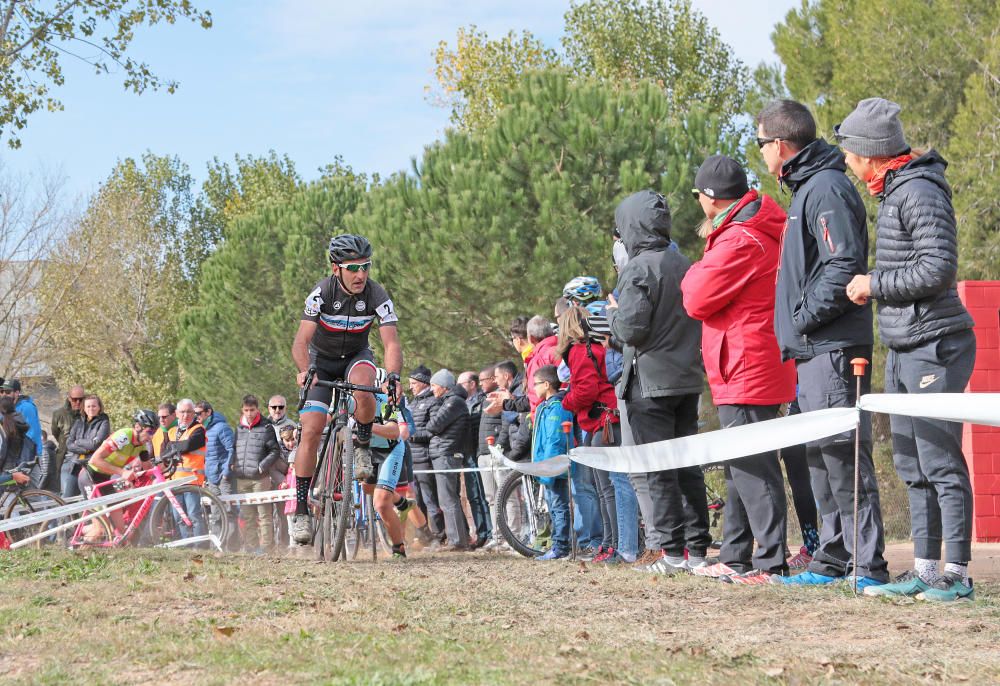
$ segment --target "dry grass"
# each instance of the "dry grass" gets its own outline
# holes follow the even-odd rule
[[[980,585],[978,602],[947,607],[856,599],[843,590],[734,587],[695,578],[656,578],[622,569],[567,563],[543,563],[484,554],[413,556],[404,565],[389,562],[325,565],[298,559],[199,556],[177,551],[117,551],[113,553],[21,552],[0,556],[0,679],[7,683],[101,683],[253,684],[624,683],[988,683],[1000,679],[1000,585]]]

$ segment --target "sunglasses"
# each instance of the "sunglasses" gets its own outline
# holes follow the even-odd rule
[[[157,417],[161,420],[166,420],[170,418],[170,416],[168,415],[160,415]]]
[[[781,139],[776,137],[772,138],[768,138],[756,137],[756,142],[760,150],[767,144],[781,140]]]
[[[350,272],[355,273],[361,271],[368,272],[372,266],[372,262],[368,260],[368,262],[352,264],[344,264],[338,265],[341,269],[345,269]]]
[[[70,402],[80,402],[84,400],[84,398],[82,397],[69,397]]]
[[[278,410],[282,410],[285,409],[286,405],[272,405],[271,404],[270,409]]]

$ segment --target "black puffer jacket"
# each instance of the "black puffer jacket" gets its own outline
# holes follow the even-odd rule
[[[33,460],[36,456],[36,449],[33,442],[27,434],[29,427],[27,423],[19,413],[14,413],[14,420],[17,428],[11,435],[7,435],[0,426],[0,481],[8,481],[11,477],[11,472],[19,466]]]
[[[461,386],[455,386],[442,397],[431,413],[424,430],[410,437],[413,445],[428,445],[431,460],[457,457],[461,460],[468,436],[469,414],[466,402],[467,393]]]
[[[427,425],[432,413],[442,401],[435,397],[429,387],[413,399],[408,406],[413,418],[413,424],[410,441],[414,464],[427,465],[431,460],[429,444],[429,435],[427,431]],[[428,440],[413,440],[418,436],[426,436]]]
[[[477,455],[484,455],[489,453],[489,446],[487,440],[488,436],[493,436],[499,442],[499,438],[502,426],[502,414],[490,414],[482,413],[478,427],[478,434]]]
[[[260,419],[253,427],[247,427],[242,420],[237,424],[234,442],[232,463],[231,464],[234,477],[246,479],[261,479],[269,475],[270,467],[281,455],[272,422],[261,414]]]
[[[478,389],[475,394],[467,399],[466,403],[469,411],[469,419],[466,446],[464,452],[467,457],[475,457],[481,453],[478,452],[479,440],[479,430],[483,413],[482,411],[487,399],[485,393]]]
[[[67,459],[74,459],[84,463],[101,445],[111,433],[109,417],[103,412],[90,420],[83,416],[76,419],[71,428],[66,443]]]
[[[784,359],[810,359],[822,353],[857,345],[870,345],[874,342],[871,305],[857,306],[847,298],[846,286],[854,276],[868,270],[868,237],[864,205],[858,192],[846,175],[846,166],[842,152],[822,139],[816,139],[783,164],[781,180],[793,191],[783,241],[776,291],[775,314],[775,333]]]
[[[956,224],[951,201],[951,190],[944,176],[947,163],[936,151],[931,151],[897,170],[888,172],[877,216],[876,267],[871,273],[871,294],[878,302],[879,333],[886,346],[896,350],[905,350],[949,334],[973,328],[974,322],[958,296],[956,282],[958,255]]]

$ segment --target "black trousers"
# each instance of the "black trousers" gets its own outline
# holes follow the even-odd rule
[[[711,537],[704,477],[701,467],[688,467],[679,469],[647,473],[647,481],[653,506],[653,526],[665,535],[660,545],[667,555],[676,557],[683,556],[685,548],[692,557],[704,557],[712,541]],[[696,434],[698,427],[698,394],[643,398],[638,383],[632,383],[627,394],[627,411],[635,444],[639,445]]]
[[[787,569],[785,557],[787,507],[782,477],[776,453],[772,452],[726,461],[724,468],[727,486],[727,496],[720,561],[741,573],[756,569],[774,574],[783,574]],[[779,406],[721,405],[717,408],[723,429],[776,418]]]

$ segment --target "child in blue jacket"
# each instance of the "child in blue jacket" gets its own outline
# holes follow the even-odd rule
[[[568,453],[567,437],[563,430],[563,422],[573,422],[573,415],[561,406],[560,385],[556,366],[546,365],[536,371],[532,380],[535,392],[543,401],[535,410],[532,450],[532,461],[538,462]],[[570,518],[568,484],[566,474],[558,477],[543,477],[539,479],[546,485],[546,498],[550,513],[553,530],[552,546],[548,552],[536,559],[551,560],[567,557],[570,551],[569,534]]]

